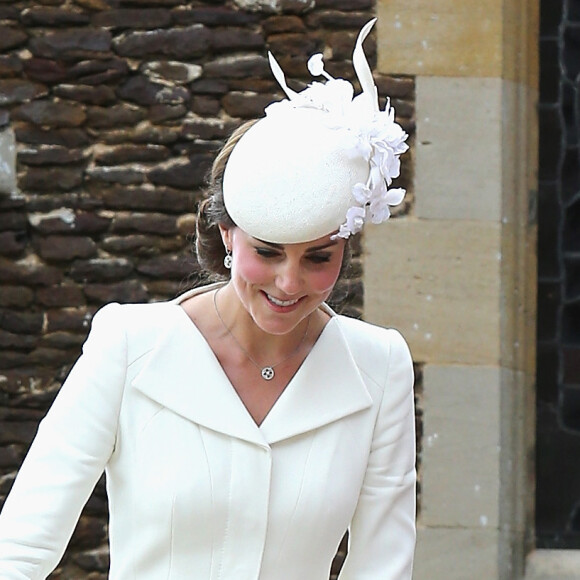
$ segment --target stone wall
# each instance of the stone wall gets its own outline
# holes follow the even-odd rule
[[[422,364],[423,446],[421,456],[421,505],[414,580],[518,580],[524,577],[526,555],[533,543],[536,303],[536,223],[538,148],[537,121],[539,3],[522,0],[378,0],[378,70],[414,74],[416,99],[415,202],[411,212],[388,226],[365,229],[362,278],[365,290],[365,317],[400,329],[409,342],[415,361]]]
[[[309,80],[305,64],[307,55],[323,50],[331,74],[352,77],[351,54],[358,29],[374,14],[374,0],[252,0],[183,2],[179,0],[68,0],[0,1],[0,124],[5,162],[10,166],[11,136],[15,135],[17,180],[12,179],[10,167],[0,167],[0,369],[0,500],[6,495],[37,427],[79,351],[95,311],[104,303],[160,300],[170,298],[200,280],[200,273],[189,247],[195,220],[194,214],[212,158],[228,133],[244,119],[260,116],[266,103],[282,96],[268,69],[266,50],[272,50],[296,88]],[[102,480],[84,511],[63,563],[51,578],[106,578],[106,497]],[[403,127],[413,132],[414,79],[376,75],[380,93],[391,96]],[[359,313],[362,303],[360,261],[355,260],[354,278],[345,285],[346,309]],[[375,36],[366,41],[366,50],[375,60]]]

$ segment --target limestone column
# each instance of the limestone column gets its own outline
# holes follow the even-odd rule
[[[520,579],[533,532],[533,446],[535,358],[536,219],[535,210],[537,127],[536,117],[538,5],[534,0],[378,0],[378,70],[416,77],[416,136],[411,158],[414,168],[412,213],[365,232],[365,319],[400,329],[409,341],[416,362],[422,367],[423,440],[420,461],[421,490],[415,580]]]

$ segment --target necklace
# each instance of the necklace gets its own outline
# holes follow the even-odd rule
[[[308,333],[310,321],[310,315],[308,318],[305,332],[296,348],[286,357],[280,361],[272,365],[268,365],[263,367],[256,362],[237,339],[225,323],[217,307],[217,296],[221,288],[214,293],[213,300],[215,311],[218,318],[229,335],[254,366],[259,369],[263,379],[269,381],[273,379],[275,375],[274,368],[293,357],[299,350],[303,344]]]

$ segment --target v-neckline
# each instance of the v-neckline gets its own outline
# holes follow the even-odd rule
[[[206,337],[182,305],[186,300],[194,296],[202,294],[216,290],[224,286],[227,282],[218,282],[198,288],[195,288],[184,293],[169,302],[171,304],[177,306],[185,318],[184,321],[189,324],[192,329],[201,340],[221,373],[223,378],[240,403],[245,412],[256,427],[260,429],[267,420],[278,403],[291,388],[298,378],[302,370],[312,357],[311,356],[328,329],[332,324],[336,318],[336,313],[325,303],[321,304],[320,308],[330,317],[324,326],[309,352],[268,410],[261,421],[257,422],[248,408],[220,362],[218,357],[214,351]]]

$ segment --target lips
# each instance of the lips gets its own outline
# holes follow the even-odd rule
[[[276,306],[285,307],[291,306],[295,304],[299,301],[299,299],[287,300],[280,300],[269,294],[266,294],[267,297],[269,301],[276,305]]]

